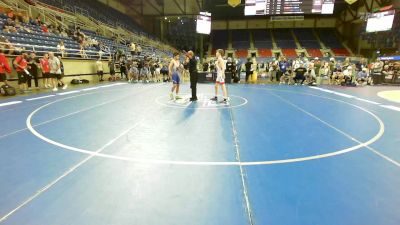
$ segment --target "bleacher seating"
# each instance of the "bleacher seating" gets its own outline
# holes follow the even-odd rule
[[[234,53],[236,53],[236,57],[239,58],[247,58],[248,56],[248,50],[246,49],[240,49],[242,50],[238,50]]]
[[[294,39],[289,29],[276,29],[272,31],[275,38],[275,42],[276,42],[278,48],[287,49],[294,49],[297,47]]]
[[[259,57],[265,58],[272,57],[272,53],[271,49],[260,49],[259,47],[258,52]]]
[[[335,48],[339,49],[344,47],[343,46],[339,39],[338,39],[336,35],[336,31],[333,29],[327,28],[329,29],[319,29],[318,32],[320,38],[323,43],[324,43],[326,47],[331,48]]]
[[[282,54],[288,58],[294,58],[298,56],[295,50],[296,49],[290,48],[292,49],[282,49]]]
[[[258,49],[271,49],[273,48],[273,44],[270,32],[269,30],[252,30],[254,42],[254,47]]]
[[[344,48],[333,48],[331,49],[335,55],[336,56],[350,56],[350,54],[348,50]]]
[[[62,41],[64,42],[66,55],[70,57],[80,58],[85,56],[80,54],[80,46],[76,40],[70,36],[65,37],[51,32],[46,33],[42,31],[42,26],[30,22],[26,23],[20,23],[24,29],[19,29],[17,33],[11,33],[1,30],[0,35],[7,39],[17,48],[23,48],[29,51],[35,51],[39,56],[44,54],[44,52],[57,52],[57,45]],[[80,30],[84,33],[86,37],[97,40],[100,45],[88,46],[85,47],[85,52],[88,59],[94,59],[99,57],[100,46],[102,46],[103,56],[107,57],[118,50],[123,50],[127,56],[131,55],[128,46],[124,40],[118,42],[110,38],[100,35],[93,31],[89,30],[84,30]],[[170,51],[157,49],[153,46],[147,46],[143,44],[140,44],[142,48],[142,55],[150,55],[167,56],[171,55]],[[53,2],[54,3],[59,3],[52,7],[52,10],[55,10],[57,6],[63,6],[63,4],[69,4],[76,1],[62,1],[46,0],[47,3]],[[3,25],[7,19],[6,14],[0,14],[0,24]],[[103,4],[102,6],[107,7],[108,11],[109,7]],[[41,7],[49,5],[42,4]],[[74,27],[68,28],[72,31]],[[90,14],[85,16],[91,16]]]
[[[249,34],[247,30],[232,30],[232,46],[234,49],[241,50],[250,48],[250,45]]]
[[[307,51],[311,58],[312,57],[319,57],[319,58],[323,57],[323,55],[320,49],[307,49]]]
[[[228,47],[228,32],[225,30],[216,30],[211,34],[213,35],[212,44],[213,49],[227,49]]]
[[[83,1],[79,0],[40,0],[44,3],[75,12],[76,9],[79,8],[87,11],[88,15],[85,15],[92,17],[97,20],[109,25],[114,26],[121,25],[126,28],[132,32],[137,33],[144,35],[148,35],[135,23],[133,21],[130,17],[96,0],[87,0]]]
[[[49,51],[54,51],[60,41],[63,41],[68,53],[68,51],[71,53],[73,49],[75,54],[79,48],[79,44],[74,40],[70,37],[64,37],[58,36],[52,33],[43,33],[41,27],[37,25],[27,24],[21,24],[32,31],[31,33],[21,30],[16,33],[12,33],[4,32],[0,29],[0,35],[8,39],[11,43],[15,44],[28,45],[25,50],[36,51],[40,54],[40,52]],[[0,17],[1,23],[4,23],[6,19],[4,17]]]
[[[336,31],[333,29],[328,28],[326,29],[320,29],[318,33],[322,42],[324,43],[326,47],[331,48],[331,49],[335,55],[336,56],[348,56],[350,55],[349,51],[345,48],[336,35]]]
[[[294,36],[296,37],[301,47],[306,50],[309,56],[314,58],[317,57],[322,58],[323,56],[321,43],[315,35],[313,29],[309,28],[300,28],[298,29],[276,29],[272,30],[264,29],[259,29],[251,30],[250,32],[253,38],[254,47],[258,52],[258,56],[264,58],[273,57],[272,51],[274,44],[273,46],[272,34],[273,36],[277,47],[281,49],[283,55],[289,58],[294,58],[298,56],[297,49],[297,45]],[[247,41],[249,36],[247,32],[243,32],[243,30],[235,30],[229,31],[225,30],[217,30],[212,32],[213,42],[213,48],[212,55],[215,55],[215,49],[221,48],[226,49],[228,48],[228,32],[232,32],[232,46],[236,51],[236,55],[242,57],[247,56],[250,49],[250,42]],[[321,35],[321,41],[325,43],[327,47],[331,48],[335,56],[349,56],[350,52],[345,48],[335,34],[335,30],[332,28],[329,29],[323,28],[320,30],[315,30]],[[236,50],[248,50],[246,51],[238,51]]]
[[[314,35],[312,29],[293,29],[293,31],[298,40],[300,45],[304,48],[309,49],[317,49],[321,48],[321,47],[318,41]]]

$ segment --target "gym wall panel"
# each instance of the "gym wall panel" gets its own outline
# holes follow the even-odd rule
[[[293,28],[294,21],[277,21],[273,23],[273,28]]]
[[[227,28],[227,22],[225,21],[212,21],[212,30],[226,30]]]
[[[315,22],[315,21],[316,20],[312,19],[313,20],[309,19],[308,20],[306,19],[302,21],[294,21],[294,26],[297,28],[306,28],[313,27]]]
[[[243,20],[234,20],[232,21],[228,21],[228,28],[231,29],[247,29],[247,21]]]
[[[249,20],[248,23],[248,28],[251,29],[260,29],[267,28],[268,26],[268,22],[270,21],[263,19],[265,20]]]
[[[69,83],[70,80],[77,78],[78,77],[73,76],[67,76],[70,75],[91,74],[95,74],[97,73],[95,65],[96,60],[87,60],[67,59],[63,59],[62,62],[63,62],[66,78],[65,76],[64,80]],[[83,76],[78,76],[82,79],[95,80],[97,80],[97,76],[89,75],[81,75]],[[12,73],[7,75],[7,79],[17,79],[17,75],[14,69],[13,69]],[[109,73],[108,62],[109,61],[103,61],[103,65],[104,73]],[[12,59],[8,56],[10,67],[12,64]],[[39,78],[42,77],[40,70],[39,70],[38,74]],[[12,84],[16,83],[14,81],[10,83]],[[105,76],[106,80],[109,76]],[[44,82],[40,81],[40,85]]]
[[[328,18],[319,18],[321,19],[316,19],[316,27],[323,28],[329,28],[329,27],[331,28],[336,26],[336,19]]]
[[[96,73],[96,69],[95,64],[96,61],[92,60],[76,60],[70,59],[72,60],[63,60],[65,71],[65,75],[84,74],[89,74]],[[103,62],[103,68],[106,70],[103,72],[109,72],[107,64],[107,62]]]
[[[336,25],[336,18],[307,18],[302,21],[271,21],[268,19],[253,19],[238,21],[227,21],[217,20],[212,22],[212,30],[236,29],[254,29],[277,28],[315,28],[313,27],[329,28],[327,27],[334,28]]]

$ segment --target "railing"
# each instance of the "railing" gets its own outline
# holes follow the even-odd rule
[[[0,42],[0,45],[5,46],[2,50],[10,56],[15,56],[19,55],[22,50],[35,52],[38,55],[43,55],[46,53],[52,52],[58,55],[60,55],[64,58],[75,59],[97,59],[101,57],[103,59],[107,59],[112,56],[110,52],[102,51],[110,48],[106,47],[102,48],[101,51],[92,51],[88,50],[70,49],[66,47],[64,51],[60,51],[57,47],[43,46],[39,45],[23,44],[4,42]]]

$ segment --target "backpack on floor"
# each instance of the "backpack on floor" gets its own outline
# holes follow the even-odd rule
[[[0,87],[0,91],[3,96],[12,96],[16,95],[16,90],[15,88],[8,85],[3,85]]]
[[[72,79],[71,82],[71,84],[80,84],[80,80],[76,79]]]

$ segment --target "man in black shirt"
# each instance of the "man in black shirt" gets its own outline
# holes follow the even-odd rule
[[[38,71],[39,59],[36,58],[36,56],[35,52],[31,52],[29,57],[27,61],[28,61],[28,70],[31,76],[27,78],[27,80],[28,88],[30,89],[32,85],[32,79],[34,79],[36,89],[37,88],[39,87],[38,80]]]
[[[203,71],[208,71],[209,67],[209,63],[206,61],[204,61],[203,66]]]
[[[251,62],[251,58],[248,58],[248,59],[245,65],[246,71],[246,76],[245,80],[246,79],[245,81],[247,82],[249,81],[249,77],[251,76],[253,72],[252,69],[252,65],[253,63]]]
[[[307,71],[307,69],[303,66],[305,65],[301,64],[300,67],[295,70],[295,74],[294,81],[296,86],[299,80],[301,80],[301,84],[302,86],[304,82],[306,78],[305,79],[305,74]]]
[[[190,101],[197,101],[197,83],[198,79],[197,68],[197,61],[192,50],[187,53],[187,63],[190,75],[190,80],[192,92],[192,96],[190,99]]]

